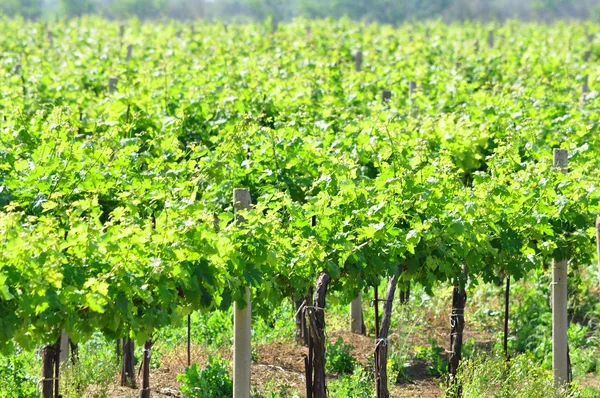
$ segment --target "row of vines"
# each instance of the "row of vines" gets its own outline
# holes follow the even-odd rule
[[[500,283],[506,275],[517,281],[529,271],[566,258],[572,268],[595,260],[595,219],[599,212],[600,112],[594,89],[599,69],[600,43],[596,25],[568,23],[545,25],[509,23],[502,26],[424,24],[393,27],[347,21],[298,21],[277,26],[129,22],[123,25],[91,18],[51,24],[0,19],[0,290],[0,352],[10,352],[16,344],[27,350],[55,343],[64,330],[75,344],[99,332],[112,339],[129,338],[151,349],[153,336],[163,327],[184,324],[190,312],[247,306],[247,287],[254,316],[266,315],[284,300],[302,301],[316,287],[316,299],[303,301],[315,342],[323,346],[325,292],[347,302],[386,279],[390,280],[385,308],[397,284],[419,283],[431,292],[434,283],[448,281],[457,287],[456,300],[467,279]],[[254,205],[237,213],[245,222],[236,224],[232,191],[248,187]],[[569,150],[568,173],[553,167],[553,149]],[[324,373],[318,381],[315,367],[314,397],[325,396]]]

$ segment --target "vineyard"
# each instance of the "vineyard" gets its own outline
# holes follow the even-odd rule
[[[600,299],[596,219],[600,214],[600,108],[595,87],[600,75],[600,26],[591,23],[409,24],[396,27],[345,20],[255,24],[114,22],[92,17],[48,23],[0,18],[0,395],[8,397],[175,396],[192,397],[252,397],[527,396],[600,396],[595,372],[600,369]],[[499,387],[483,393],[467,380],[488,363],[499,368],[497,378],[535,385],[529,393]],[[436,374],[431,395],[402,387],[416,384],[400,377],[417,362]],[[178,357],[183,365],[179,379],[160,385],[160,358]],[[279,392],[280,384],[262,380],[276,369],[293,368],[293,392]],[[409,326],[424,341],[415,351],[406,342]],[[288,352],[293,365],[259,360]],[[207,366],[219,375],[211,384],[198,371]],[[365,352],[361,359],[352,358],[342,340]],[[268,355],[255,347],[260,342],[278,347]],[[211,389],[230,381],[231,394]],[[350,363],[349,377],[332,364]],[[490,347],[484,353],[477,341],[482,335]],[[101,377],[120,387],[100,388]],[[204,387],[185,388],[196,377]]]

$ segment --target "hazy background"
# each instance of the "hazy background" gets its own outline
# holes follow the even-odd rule
[[[560,18],[592,19],[600,22],[600,0],[288,0],[90,0],[0,0],[0,11],[11,16],[20,14],[27,18],[53,18],[61,16],[76,16],[95,13],[111,18],[138,17],[143,19],[166,17],[182,19],[205,18],[229,20],[234,19],[248,20],[246,19],[263,20],[269,17],[279,21],[299,16],[324,18],[348,16],[355,19],[375,20],[388,23],[398,23],[408,20],[441,18],[448,21],[471,19],[483,20],[515,18],[544,20],[548,21]]]

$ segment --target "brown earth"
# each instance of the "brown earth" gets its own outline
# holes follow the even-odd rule
[[[256,360],[252,365],[252,383],[254,388],[263,391],[267,389],[281,391],[287,389],[291,391],[295,390],[299,392],[300,397],[306,397],[305,390],[304,362],[303,355],[307,355],[307,348],[280,342],[275,342],[256,347]],[[185,346],[161,354],[161,368],[151,370],[151,397],[180,397],[177,375],[184,372],[187,360]],[[391,393],[393,397],[415,397],[432,398],[440,395],[440,380],[429,375],[426,369],[427,364],[423,361],[416,361],[408,370],[411,381],[407,383],[395,386]],[[342,332],[331,333],[329,339],[341,337],[345,343],[354,346],[353,356],[363,365],[367,365],[369,358],[373,352],[374,342],[373,338]],[[117,398],[139,398],[139,390],[119,386],[116,378],[114,385],[110,386],[106,392],[106,397]],[[201,365],[207,363],[209,354],[205,349],[199,346],[192,346],[192,363],[197,363]],[[101,389],[97,386],[89,386],[86,397],[92,398],[101,395]],[[231,360],[231,353],[223,350],[219,353],[223,358]],[[142,381],[138,378],[138,386]]]

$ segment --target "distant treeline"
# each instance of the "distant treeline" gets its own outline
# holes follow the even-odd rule
[[[0,0],[0,11],[10,16],[19,15],[28,18],[36,18],[62,16],[78,16],[88,14],[100,14],[110,18],[138,17],[144,19],[166,17],[181,19],[204,18],[229,20],[234,19],[263,20],[270,17],[278,21],[285,20],[300,16],[311,18],[341,17],[346,16],[354,19],[398,23],[408,20],[431,19],[441,18],[448,21],[463,20],[502,20],[510,18],[549,20],[564,18],[572,18],[600,20],[600,0]]]

